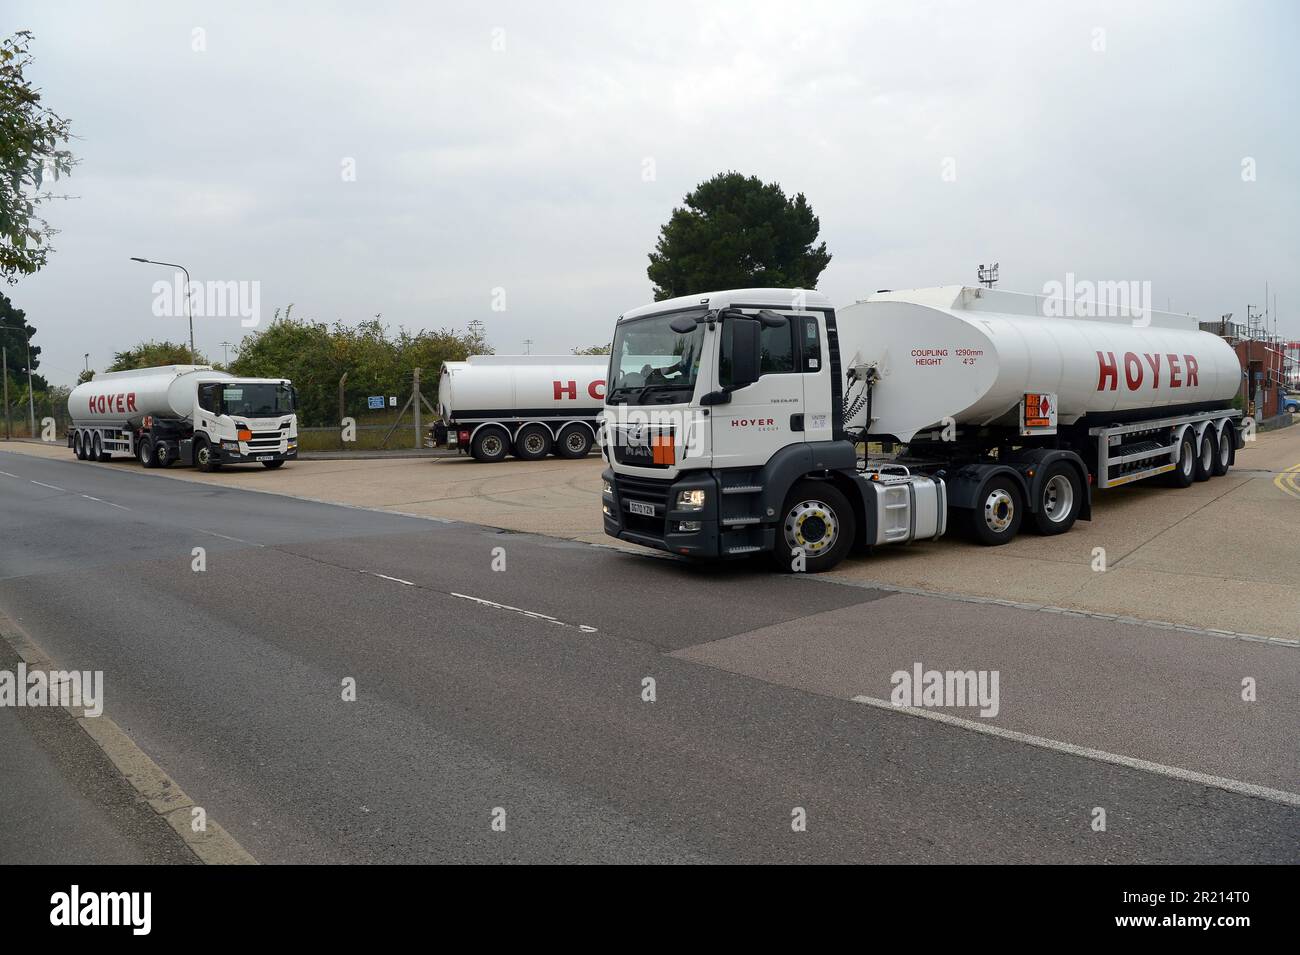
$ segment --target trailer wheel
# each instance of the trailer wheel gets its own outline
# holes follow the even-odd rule
[[[143,438],[139,444],[137,450],[137,456],[142,466],[146,468],[157,468],[158,462],[153,443],[147,438]]]
[[[1225,425],[1217,439],[1217,452],[1213,467],[1213,476],[1225,476],[1230,469],[1234,442],[1234,434],[1230,425]]]
[[[537,424],[523,426],[517,433],[514,442],[514,455],[521,460],[534,461],[543,459],[551,452],[552,440],[549,432],[544,426]]]
[[[562,458],[572,459],[586,458],[592,446],[592,436],[587,427],[581,424],[570,424],[561,431],[555,447],[555,453]]]
[[[1188,487],[1194,482],[1197,466],[1197,450],[1194,431],[1189,427],[1184,433],[1180,441],[1179,457],[1174,470],[1169,473],[1168,479],[1171,486],[1182,488]]]
[[[1067,532],[1076,521],[1082,496],[1081,484],[1075,469],[1061,461],[1050,466],[1046,473],[1042,475],[1037,511],[1032,515],[1036,532],[1050,536]]]
[[[1196,464],[1195,481],[1200,482],[1208,481],[1214,474],[1214,468],[1218,455],[1217,441],[1213,430],[1207,427],[1201,441]]]
[[[194,450],[194,462],[200,471],[206,473],[212,473],[221,467],[211,446],[205,439],[195,439]]]
[[[471,455],[478,461],[486,463],[499,462],[505,458],[509,450],[508,436],[503,429],[496,427],[487,427],[479,430],[471,443]]]
[[[97,432],[93,436],[92,455],[92,459],[101,462],[105,462],[111,460],[111,454],[103,450],[101,435]]]
[[[976,506],[969,510],[967,517],[968,530],[975,541],[986,546],[997,546],[1009,542],[1019,530],[1023,519],[1024,506],[1019,488],[1007,474],[999,474],[991,477],[982,485],[975,499]]]
[[[77,460],[84,461],[86,458],[83,449],[83,440],[82,433],[79,431],[74,433],[74,441],[73,445],[74,455]]]
[[[798,551],[802,553],[803,570],[809,573],[826,571],[837,565],[852,549],[856,532],[855,515],[846,497],[832,484],[822,481],[805,480],[797,482],[786,499],[772,554],[773,559],[781,570],[789,572],[796,570]]]

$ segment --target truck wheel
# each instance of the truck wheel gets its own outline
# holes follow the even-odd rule
[[[855,516],[846,497],[829,482],[805,480],[797,482],[786,499],[772,554],[774,561],[781,570],[791,572],[797,569],[797,550],[803,553],[803,570],[810,573],[826,571],[837,565],[852,549],[856,532]]]
[[[976,506],[969,511],[967,521],[970,534],[975,541],[986,546],[1002,545],[1013,539],[1022,524],[1024,508],[1019,488],[1008,475],[1002,474],[988,478],[976,495]]]
[[[1217,442],[1213,430],[1207,427],[1201,441],[1196,464],[1195,481],[1200,482],[1208,481],[1213,475],[1215,462],[1218,456]]]
[[[93,437],[92,452],[92,460],[103,462],[111,460],[111,454],[104,451],[102,445],[102,438],[97,431]]]
[[[194,446],[194,462],[200,471],[206,473],[212,473],[221,467],[211,446],[206,440],[196,439]]]
[[[171,467],[175,463],[177,456],[172,447],[163,441],[153,446],[155,463],[155,467],[164,469]]]
[[[1230,469],[1234,442],[1234,437],[1231,426],[1225,425],[1217,439],[1217,449],[1213,469],[1213,476],[1225,476]]]
[[[81,432],[74,433],[74,443],[73,445],[74,455],[77,460],[84,461],[86,456],[83,450],[83,440]]]
[[[1169,473],[1168,479],[1171,486],[1182,488],[1188,487],[1194,482],[1197,464],[1197,451],[1194,432],[1188,427],[1180,440],[1180,446],[1179,457],[1174,470]]]
[[[567,426],[561,431],[555,447],[555,453],[562,458],[571,459],[577,459],[586,457],[590,451],[593,442],[591,433],[586,426],[579,424],[572,424]]]
[[[1067,532],[1076,521],[1082,496],[1081,484],[1075,469],[1061,461],[1050,466],[1046,473],[1042,475],[1037,511],[1032,515],[1036,531],[1041,534],[1050,536]]]
[[[137,456],[142,466],[146,468],[156,468],[158,463],[152,442],[148,438],[142,439],[137,449]]]
[[[502,428],[492,427],[480,429],[475,435],[471,444],[471,455],[478,461],[486,463],[492,463],[501,461],[507,456],[509,446],[507,435]]]
[[[267,461],[261,462],[266,469],[274,470],[279,468],[284,464],[284,460],[278,460],[276,461]]]
[[[533,424],[521,428],[514,438],[514,455],[521,460],[534,461],[543,459],[551,452],[552,440],[549,432],[543,425]]]

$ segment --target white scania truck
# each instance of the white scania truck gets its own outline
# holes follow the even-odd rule
[[[497,462],[511,454],[523,460],[539,460],[551,453],[564,458],[585,458],[595,443],[597,419],[603,408],[607,357],[601,356],[474,355],[462,362],[444,362],[437,395],[442,428],[433,427],[433,447],[441,443],[443,427],[448,448],[466,450],[479,462]]]
[[[114,453],[137,458],[146,467],[168,467],[175,463],[194,464],[202,471],[213,471],[225,464],[257,464],[272,470],[297,457],[297,423],[294,388],[287,379],[239,378],[208,366],[176,365],[101,374],[73,389],[68,400],[71,424],[66,442],[80,460],[108,461]]]
[[[957,524],[984,545],[1005,544],[1024,526],[1043,534],[1062,534],[1091,511],[1091,492],[1161,475],[1177,487],[1226,473],[1242,440],[1241,413],[1230,408],[1243,374],[1232,348],[1188,316],[1111,308],[1099,317],[1073,317],[1073,302],[997,290],[954,286],[883,293],[838,310],[820,293],[780,289],[732,290],[658,302],[620,316],[613,341],[602,439],[604,528],[609,536],[687,556],[720,559],[769,552],[783,569],[829,570],[854,549],[937,538]],[[870,442],[883,448],[879,460],[857,452]]]

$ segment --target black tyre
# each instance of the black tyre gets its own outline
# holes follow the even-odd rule
[[[216,453],[210,444],[205,440],[196,438],[194,445],[194,463],[199,470],[205,473],[211,473],[220,469],[220,465]]]
[[[478,461],[486,463],[492,463],[504,460],[509,451],[509,442],[507,433],[500,427],[486,427],[480,429],[474,436],[471,443],[471,455]]]
[[[1213,476],[1223,476],[1227,474],[1231,466],[1234,446],[1234,432],[1230,425],[1225,425],[1217,440],[1217,450],[1213,467]]]
[[[790,572],[800,569],[810,573],[826,571],[837,565],[852,549],[856,533],[856,519],[848,500],[834,485],[824,481],[803,480],[795,484],[785,502],[773,549],[772,556],[779,569]]]
[[[1023,520],[1024,504],[1019,486],[1009,475],[1002,474],[989,477],[981,487],[976,496],[976,506],[970,510],[966,516],[967,530],[974,541],[986,546],[997,546],[1009,542],[1018,532]]]
[[[261,462],[266,469],[270,469],[272,470],[280,468],[285,462],[282,460],[278,460],[274,461],[267,461]]]
[[[1050,536],[1067,532],[1076,521],[1083,498],[1082,484],[1075,469],[1064,462],[1053,463],[1042,476],[1038,493],[1037,510],[1031,515],[1035,530],[1040,534]]]
[[[1218,444],[1213,429],[1207,427],[1199,445],[1194,479],[1198,482],[1208,481],[1214,474],[1214,468],[1218,453]]]
[[[1173,471],[1168,474],[1168,482],[1172,487],[1187,488],[1194,482],[1197,466],[1198,451],[1194,431],[1188,427],[1180,440],[1178,458]]]
[[[549,455],[552,445],[552,439],[549,431],[545,426],[537,424],[523,426],[517,433],[514,440],[514,456],[522,460],[534,461],[543,459]]]
[[[591,431],[584,424],[572,424],[565,427],[560,433],[555,445],[555,454],[560,457],[568,459],[577,459],[586,457],[590,451],[593,443]]]
[[[83,442],[81,432],[76,432],[73,437],[73,447],[74,455],[77,460],[85,460],[85,455],[83,451]]]
[[[155,466],[159,468],[167,468],[173,465],[177,459],[177,452],[175,447],[165,442],[158,442],[154,447]]]
[[[158,467],[158,462],[153,443],[147,438],[142,439],[137,447],[137,456],[142,466],[146,468],[154,468]]]
[[[103,450],[101,435],[97,431],[93,438],[91,459],[102,462],[111,460],[111,454]]]

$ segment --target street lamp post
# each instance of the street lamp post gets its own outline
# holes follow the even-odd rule
[[[191,364],[197,364],[197,358],[194,341],[192,315],[190,302],[191,290],[190,275],[185,267],[179,264],[162,262],[139,257],[130,257],[132,261],[169,267],[179,269],[184,273],[186,281],[185,288],[185,298],[189,329],[191,357]]]

